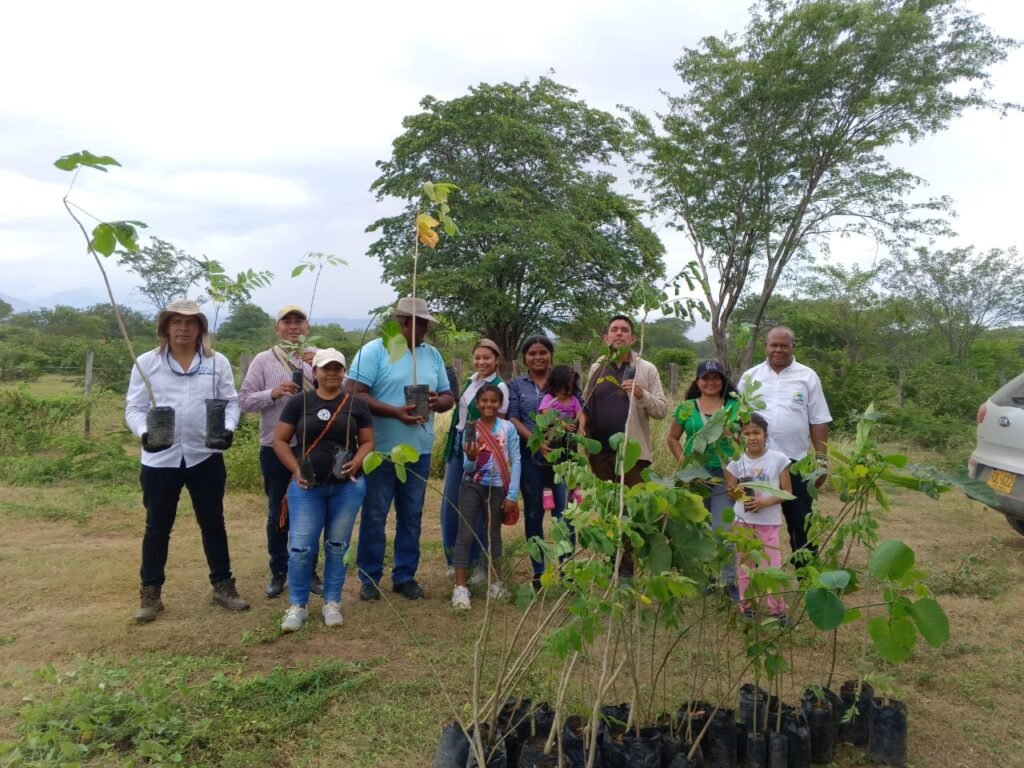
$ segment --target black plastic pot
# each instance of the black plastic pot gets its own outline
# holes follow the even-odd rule
[[[801,708],[809,729],[811,762],[817,764],[826,764],[832,762],[834,754],[834,746],[835,724],[832,703],[828,697],[823,695],[821,699],[810,689],[806,689],[801,700]]]
[[[623,382],[635,379],[636,372],[636,368],[631,364],[627,364],[623,369],[622,376]]]
[[[566,721],[561,733],[562,743],[562,750],[566,765],[570,768],[585,768],[587,761],[587,744],[585,740],[585,722],[578,716],[570,716]],[[601,765],[599,753],[594,765]]]
[[[530,736],[532,723],[531,710],[531,700],[526,698],[509,697],[498,714],[498,727],[505,736],[505,747],[508,754],[508,764],[512,766],[517,765],[521,746]]]
[[[625,731],[618,728],[606,727],[601,732],[599,741],[601,754],[601,761],[600,765],[604,768],[629,768],[629,756],[628,752],[629,746],[625,738]]]
[[[228,403],[227,399],[211,398],[205,400],[206,416],[206,433],[205,444],[207,448],[223,450],[229,447],[227,431],[225,425],[226,408]]]
[[[679,726],[678,731],[683,741],[693,742],[697,740],[708,720],[709,714],[714,708],[705,702],[696,701],[685,704],[679,708],[677,715]]]
[[[307,458],[302,458],[298,460],[298,465],[301,478],[307,483],[307,487],[313,487],[315,484],[315,474],[311,460]]]
[[[519,757],[515,768],[557,768],[558,760],[557,749],[550,754],[544,754],[546,738],[538,735],[529,738],[521,747]]]
[[[168,406],[158,406],[149,408],[146,419],[147,444],[155,450],[162,450],[170,447],[174,444],[175,434],[175,412],[173,408]]]
[[[430,413],[429,408],[429,386],[424,384],[417,385],[408,385],[404,387],[406,404],[416,406],[412,414],[420,417],[425,420],[429,417]]]
[[[890,765],[901,766],[907,761],[907,711],[904,703],[895,699],[873,698],[869,710],[869,727],[868,754],[872,760]]]
[[[860,692],[858,697],[856,680],[850,680],[841,685],[840,693],[843,719],[852,706],[857,710],[847,722],[840,722],[838,736],[839,742],[852,744],[856,746],[866,746],[868,742],[869,710],[874,693],[873,687],[868,683],[864,682],[860,683]]]
[[[707,744],[705,751],[705,764],[710,768],[737,768],[736,723],[733,710],[718,709],[712,717],[708,731]]]
[[[787,739],[787,768],[809,768],[811,764],[811,750],[809,730],[801,712],[794,709],[787,709],[783,715],[783,732]]]
[[[739,693],[739,719],[747,728],[747,732],[761,732],[769,700],[768,694],[765,690],[748,683],[741,686]]]
[[[745,765],[749,768],[767,768],[767,740],[763,732],[755,733],[750,731],[746,736]]]
[[[473,744],[475,740],[472,730],[469,748],[469,752],[465,768],[508,768],[508,760],[505,740],[502,739],[500,730],[495,734],[495,738],[489,740],[489,727],[485,722],[479,725],[484,747],[485,764],[479,763]]]
[[[533,732],[538,736],[546,738],[550,733],[554,723],[555,713],[547,702],[541,702],[533,709]]]
[[[453,722],[444,726],[432,764],[432,768],[464,768],[468,758],[470,747],[468,740],[459,723]]]
[[[682,742],[680,751],[668,766],[668,768],[704,768],[703,751],[698,747],[692,759],[688,757],[689,753],[692,748],[692,744],[685,742]]]
[[[768,768],[788,768],[788,736],[784,733],[768,732],[767,755],[767,764]]]
[[[632,730],[627,733],[624,740],[627,745],[628,768],[662,768],[663,736],[662,731],[656,727],[641,728],[638,734]]]
[[[299,393],[303,392],[304,380],[304,372],[300,369],[292,371],[291,378],[292,383],[298,388]]]

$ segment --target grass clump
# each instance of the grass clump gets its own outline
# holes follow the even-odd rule
[[[928,579],[928,585],[934,593],[942,595],[948,594],[963,597],[976,597],[983,600],[991,600],[1003,594],[1007,588],[1017,580],[1006,566],[993,560],[991,555],[968,554],[951,568],[934,567]]]
[[[279,740],[283,747],[316,720],[336,697],[360,687],[370,675],[366,665],[330,661],[304,669],[282,670],[246,676],[240,666],[215,657],[148,657],[122,662],[111,660],[85,660],[69,673],[58,673],[51,663],[35,674],[43,689],[24,698],[14,739],[0,744],[0,766],[58,766],[93,761],[107,765],[249,765],[272,762]]]

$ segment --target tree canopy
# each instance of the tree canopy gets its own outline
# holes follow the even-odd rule
[[[968,107],[997,107],[986,95],[991,65],[1003,59],[1014,41],[994,36],[978,17],[963,10],[954,0],[809,0],[762,0],[743,36],[707,37],[675,63],[686,95],[669,98],[669,109],[657,126],[639,112],[632,113],[646,152],[639,166],[655,204],[690,241],[697,257],[718,355],[728,360],[727,326],[730,316],[747,293],[755,296],[754,330],[739,366],[749,365],[752,346],[774,288],[792,259],[806,255],[813,244],[824,247],[833,233],[860,232],[905,247],[915,234],[940,230],[947,199],[913,201],[910,195],[923,181],[886,160],[885,149],[941,130]]]
[[[403,213],[376,221],[367,229],[380,235],[368,253],[382,261],[385,281],[404,294],[411,288],[413,222],[423,180],[453,182],[458,188],[450,202],[460,233],[443,239],[436,249],[420,251],[418,293],[462,327],[487,334],[509,355],[526,334],[556,327],[561,323],[606,315],[613,308],[627,308],[638,283],[649,284],[663,275],[662,243],[641,220],[642,208],[635,199],[614,190],[615,177],[607,170],[627,147],[628,135],[621,121],[576,99],[574,90],[543,77],[534,83],[479,85],[460,98],[444,101],[428,96],[421,101],[422,112],[404,119],[405,132],[394,140],[391,160],[378,162],[382,175],[371,185],[378,198],[393,197],[410,202]]]
[[[187,296],[191,288],[201,284],[207,274],[203,262],[179,249],[171,243],[152,236],[150,244],[135,251],[117,251],[118,263],[136,274],[144,283],[137,289],[153,306],[157,312],[162,311],[171,300]],[[206,300],[200,297],[200,303]]]

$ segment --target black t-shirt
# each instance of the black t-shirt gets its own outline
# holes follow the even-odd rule
[[[628,359],[617,366],[606,362],[595,375],[595,380],[612,376],[616,381],[605,380],[595,384],[587,404],[588,430],[591,437],[601,442],[603,450],[610,450],[608,439],[616,433],[624,432],[629,408],[629,396],[621,387],[625,367],[629,363]]]
[[[372,427],[372,415],[363,401],[344,392],[332,400],[324,400],[314,390],[292,396],[286,404],[279,421],[295,426],[296,444],[294,448],[295,455],[301,460],[309,446],[315,443],[341,401],[347,399],[325,435],[320,440],[310,454],[316,482],[321,484],[334,481],[331,471],[335,452],[345,448],[355,453],[358,447],[358,429]]]

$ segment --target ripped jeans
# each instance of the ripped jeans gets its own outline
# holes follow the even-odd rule
[[[288,560],[289,604],[305,606],[308,601],[310,584],[321,533],[325,530],[324,543],[323,600],[327,602],[340,602],[342,590],[346,576],[345,555],[348,549],[357,513],[365,496],[367,483],[364,476],[342,483],[330,483],[303,490],[293,479],[287,491],[289,509]]]

